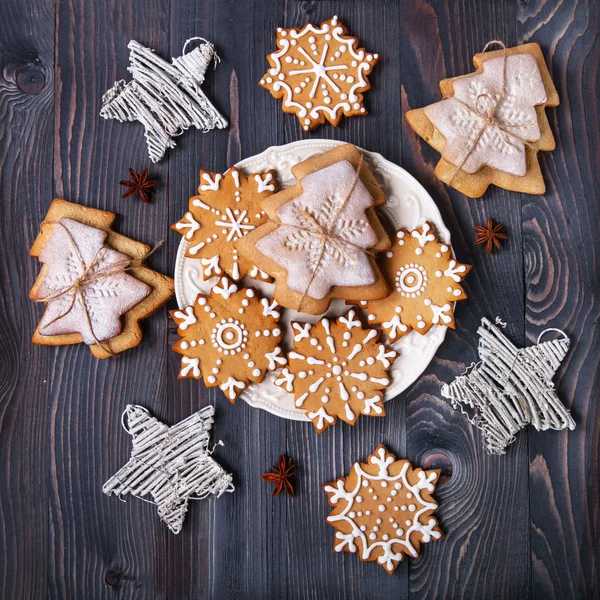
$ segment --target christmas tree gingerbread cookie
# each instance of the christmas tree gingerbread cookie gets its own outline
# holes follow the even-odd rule
[[[337,530],[335,535],[334,552],[358,553],[360,561],[375,561],[391,575],[405,556],[420,557],[421,545],[443,537],[437,521],[433,515],[438,506],[432,495],[439,479],[441,470],[424,470],[412,467],[408,460],[399,460],[380,444],[364,463],[354,463],[348,476],[322,486],[333,509],[326,520]]]
[[[193,305],[171,312],[181,338],[172,348],[182,356],[179,378],[203,378],[207,387],[219,387],[233,404],[250,382],[261,382],[267,370],[272,371],[286,364],[286,359],[279,345],[283,335],[279,323],[280,313],[276,302],[266,298],[260,299],[253,288],[239,288],[223,276],[207,295],[199,294]]]
[[[319,434],[340,419],[353,426],[360,415],[384,416],[383,390],[391,384],[387,372],[398,354],[377,341],[381,332],[374,329],[364,329],[354,310],[350,310],[347,314],[332,322],[327,318],[323,318],[315,325],[307,323],[292,322],[294,350],[288,354],[288,367],[284,368],[274,383],[294,395],[296,407],[304,410]]]
[[[275,172],[271,170],[263,173],[253,173],[246,177],[237,167],[232,167],[224,174],[200,171],[199,194],[189,199],[189,211],[177,222],[171,228],[184,236],[189,245],[185,253],[187,257],[200,259],[202,266],[202,274],[205,279],[224,274],[234,281],[238,281],[247,274],[257,279],[268,281],[269,277],[258,269],[247,260],[239,256],[236,244],[243,237],[268,220],[260,203],[276,191]]]
[[[369,324],[378,324],[382,326],[390,342],[394,341],[414,330],[422,334],[426,334],[433,325],[443,325],[454,329],[454,301],[467,299],[466,295],[460,284],[472,267],[461,263],[454,259],[449,245],[438,242],[430,222],[425,222],[420,228],[411,232],[403,229],[397,232],[391,249],[382,256],[379,262],[381,269],[392,288],[392,292],[386,299],[374,301],[361,301],[360,305],[366,308]]]
[[[46,305],[46,309],[32,339],[35,344],[53,346],[86,343],[96,358],[107,358],[138,345],[142,338],[139,321],[157,311],[173,294],[173,280],[144,266],[144,261],[151,251],[151,247],[111,231],[116,214],[82,206],[59,199],[54,199],[30,251],[31,256],[38,258],[43,266],[29,294],[31,299]]]
[[[303,312],[317,315],[327,310],[332,298],[353,299],[378,299],[387,296],[389,291],[375,260],[375,253],[388,249],[390,242],[373,208],[385,203],[385,196],[363,159],[362,155],[354,146],[347,144],[306,160],[294,166],[291,171],[299,183],[266,199],[261,203],[269,221],[252,231],[237,242],[240,255],[276,280],[274,296],[280,305]]]
[[[363,93],[371,88],[367,77],[379,59],[378,55],[358,47],[358,39],[347,35],[347,30],[335,16],[317,27],[309,23],[302,28],[277,28],[277,50],[267,56],[270,67],[259,83],[277,99],[282,99],[284,112],[297,115],[304,131],[312,131],[327,120],[336,127],[343,116],[366,115],[366,110],[363,103]]]
[[[438,178],[470,197],[480,197],[491,184],[510,190],[534,194],[544,194],[545,186],[539,164],[537,152],[554,150],[555,143],[544,108],[558,106],[559,98],[539,46],[535,42],[507,49],[480,53],[474,56],[475,73],[441,81],[440,88],[444,99],[429,106],[406,112],[406,118],[410,126],[442,155],[435,170]]]

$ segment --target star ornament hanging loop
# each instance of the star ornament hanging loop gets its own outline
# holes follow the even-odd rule
[[[530,424],[540,431],[551,429],[559,430],[567,428],[571,430],[575,429],[575,422],[569,412],[560,401],[556,393],[552,378],[564,359],[570,346],[570,339],[560,330],[550,328],[541,333],[535,346],[517,349],[496,326],[484,317],[478,332],[480,338],[479,349],[480,362],[470,368],[465,374],[458,377],[450,384],[445,384],[441,390],[442,396],[450,399],[453,406],[465,414],[474,425],[481,429],[486,450],[491,454],[504,454],[506,446],[513,442],[516,434]],[[542,338],[551,331],[560,332],[561,338],[543,342]],[[474,416],[469,415],[474,410]]]

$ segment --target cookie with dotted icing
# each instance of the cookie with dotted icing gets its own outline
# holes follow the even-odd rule
[[[94,356],[101,359],[110,357],[137,346],[143,338],[139,321],[153,314],[174,295],[173,280],[147,267],[144,261],[152,249],[147,245],[114,232],[112,226],[116,217],[114,213],[87,207],[60,199],[54,199],[40,227],[40,231],[30,250],[30,255],[40,260],[42,268],[29,294],[30,299],[46,304],[46,309],[32,337],[32,343],[47,346],[57,346],[86,343]]]
[[[259,297],[253,288],[239,288],[226,277],[222,277],[211,289],[209,295],[199,294],[192,305],[179,310],[171,311],[171,315],[177,326],[180,339],[172,348],[182,355],[179,378],[202,378],[207,387],[219,387],[230,402],[235,403],[240,393],[252,382],[261,383],[267,371],[272,371],[286,364],[286,358],[279,345],[283,335],[279,324],[280,314],[277,303],[270,299]]]
[[[200,259],[202,266],[202,274],[205,279],[224,274],[233,280],[238,281],[245,275],[268,282],[269,277],[244,258],[239,255],[236,246],[236,242],[268,220],[260,203],[276,191],[275,173],[273,170],[245,175],[236,167],[232,167],[224,174],[200,171],[199,194],[189,199],[189,209],[180,221],[170,227],[184,236],[189,245],[185,253],[187,257]]]
[[[430,222],[425,222],[420,228],[410,232],[404,229],[398,230],[390,250],[380,256],[379,265],[392,290],[391,294],[383,300],[371,301],[359,301],[360,305],[366,308],[369,324],[377,324],[382,326],[391,342],[407,334],[413,329],[422,334],[426,334],[433,325],[441,325],[454,328],[454,301],[465,300],[467,296],[460,284],[472,267],[454,260],[450,245],[438,242]]]
[[[375,259],[375,254],[389,248],[390,241],[373,208],[385,203],[385,196],[358,150],[349,143],[296,164],[291,170],[298,183],[264,200],[262,204],[268,219],[267,223],[250,232],[237,243],[242,256],[276,280],[274,298],[283,306],[303,312],[317,315],[326,311],[332,298],[351,299],[379,299],[388,295],[389,291]]]
[[[259,83],[277,99],[282,99],[284,112],[297,115],[304,131],[313,130],[327,120],[336,127],[343,116],[367,115],[363,102],[363,93],[371,88],[368,76],[379,59],[378,55],[359,47],[359,39],[346,35],[347,31],[335,16],[317,27],[309,23],[302,28],[277,28],[277,50],[267,56],[270,67]]]
[[[432,495],[439,479],[441,470],[424,470],[412,467],[408,460],[398,460],[380,444],[364,463],[355,462],[348,476],[322,486],[332,509],[326,520],[336,529],[334,545],[334,552],[358,553],[360,561],[376,561],[391,575],[405,556],[420,557],[421,544],[444,537],[433,514],[438,506]]]
[[[340,419],[353,426],[360,415],[375,416],[386,416],[383,404],[383,390],[391,384],[387,371],[398,354],[378,342],[380,331],[368,328],[364,329],[354,310],[332,322],[324,317],[316,324],[291,322],[294,350],[288,354],[288,366],[283,369],[274,383],[294,395],[296,407],[305,411],[319,434]]]
[[[538,43],[530,43],[511,48],[476,54],[473,60],[477,72],[458,77],[442,80],[440,84],[443,99],[426,107],[408,111],[405,118],[413,130],[442,155],[435,169],[438,178],[470,197],[480,197],[490,184],[510,190],[533,194],[543,194],[546,189],[536,153],[555,149],[555,143],[544,108],[558,106],[559,98]]]

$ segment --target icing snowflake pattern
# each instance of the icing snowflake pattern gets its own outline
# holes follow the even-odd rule
[[[389,341],[392,342],[414,330],[425,335],[434,324],[454,328],[454,302],[467,297],[460,284],[472,267],[453,260],[450,245],[437,242],[431,223],[425,222],[420,228],[411,232],[403,229],[398,231],[392,247],[380,261],[380,267],[393,290],[387,299],[359,303],[367,309],[369,324],[381,324],[386,333]]]
[[[75,333],[79,333],[86,344],[90,345],[110,339],[118,335],[122,331],[121,316],[138,304],[151,293],[150,287],[124,271],[93,278],[94,273],[104,273],[112,266],[127,263],[132,258],[105,246],[107,232],[64,217],[54,227],[51,237],[38,258],[46,265],[45,276],[36,294],[42,299],[66,292],[49,301],[39,326],[39,334],[48,336]],[[80,288],[80,294],[70,288],[91,266],[91,279]]]
[[[294,350],[288,354],[288,367],[284,368],[275,383],[294,395],[296,407],[304,410],[319,434],[340,419],[354,426],[359,415],[385,416],[381,392],[391,383],[386,373],[397,354],[377,342],[381,332],[373,329],[363,329],[354,309],[333,322],[323,317],[315,326],[308,323],[292,323]]]
[[[529,54],[518,54],[489,59],[483,62],[483,72],[453,81],[454,96],[425,107],[425,113],[434,126],[446,139],[442,157],[471,175],[486,165],[517,176],[523,176],[527,173],[526,147],[524,142],[537,142],[541,135],[535,106],[547,102],[547,96],[541,75],[535,58]],[[504,63],[506,59],[506,75],[504,87],[502,87]]]
[[[274,97],[283,99],[283,111],[297,115],[304,131],[313,130],[326,120],[334,125],[338,124],[342,116],[365,115],[366,111],[363,105],[363,92],[369,89],[370,85],[367,78],[379,58],[377,54],[369,53],[364,48],[358,48],[358,39],[345,35],[347,31],[335,16],[318,27],[308,23],[304,28],[277,29],[277,51],[267,56],[270,68],[260,81],[260,85],[269,90]]]
[[[278,344],[283,335],[278,323],[280,315],[275,302],[259,298],[252,288],[239,289],[224,276],[211,290],[210,295],[198,294],[193,306],[171,312],[181,338],[172,348],[182,356],[179,378],[203,378],[207,387],[219,386],[229,400],[233,403],[250,382],[261,382],[267,370],[272,371],[286,364],[286,358]]]
[[[225,274],[233,280],[238,281],[247,274],[267,282],[270,278],[237,253],[236,242],[248,233],[267,221],[265,214],[261,207],[261,201],[275,192],[274,171],[252,174],[247,177],[237,168],[233,167],[223,174],[200,171],[199,195],[192,197],[189,202],[189,211],[171,228],[183,235],[189,245],[186,251],[186,257],[201,259],[203,277],[207,279],[217,275]]]
[[[303,177],[301,181],[303,193],[279,208],[276,213],[282,224],[278,229],[258,240],[256,246],[261,253],[284,266],[290,274],[287,284],[290,289],[316,299],[323,299],[334,285],[341,286],[369,285],[377,280],[367,250],[376,245],[379,241],[364,212],[374,204],[366,187],[360,179],[355,181],[355,170],[349,161],[341,161]]]
[[[381,445],[369,456],[367,463],[355,463],[349,475],[322,486],[333,509],[326,521],[336,529],[334,551],[357,553],[362,561],[376,561],[391,575],[406,555],[418,558],[422,544],[442,537],[437,521],[432,515],[438,506],[432,496],[440,474],[439,470],[426,471],[413,468],[407,460],[398,460]]]

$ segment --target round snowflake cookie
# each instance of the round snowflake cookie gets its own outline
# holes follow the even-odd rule
[[[369,324],[381,324],[385,331],[389,340],[394,341],[414,329],[424,335],[432,326],[437,324],[454,328],[454,301],[467,299],[466,294],[460,284],[470,270],[472,266],[459,263],[454,259],[449,245],[438,242],[430,223],[426,222],[420,228],[410,232],[403,229],[398,231],[392,243],[392,248],[380,257],[379,266],[392,290],[390,295],[382,300],[360,302],[361,306],[366,307]]]
[[[348,476],[322,486],[333,509],[326,521],[338,530],[335,535],[334,551],[357,553],[362,561],[376,561],[391,575],[406,555],[419,558],[421,544],[443,536],[433,515],[438,506],[432,496],[440,474],[439,470],[425,471],[419,468],[414,469],[407,460],[398,460],[381,445],[369,457],[366,463],[355,463]]]
[[[275,383],[294,395],[296,407],[304,409],[318,432],[322,432],[339,419],[354,426],[359,415],[385,416],[381,391],[391,384],[386,372],[398,355],[377,342],[381,332],[373,329],[363,329],[353,309],[333,322],[324,317],[316,324],[292,322],[294,350],[288,354],[288,367],[284,368]]]
[[[302,28],[277,29],[277,50],[267,56],[270,68],[260,81],[260,85],[268,90],[277,99],[283,99],[283,111],[297,116],[304,131],[312,130],[327,121],[337,126],[342,116],[365,115],[366,111],[363,105],[363,93],[371,88],[367,78],[378,59],[378,55],[358,47],[358,39],[347,35],[347,30],[335,16],[317,27],[309,23]]]
[[[250,382],[261,382],[267,370],[271,371],[287,363],[279,344],[283,334],[279,324],[280,313],[276,302],[265,298],[260,299],[252,288],[239,289],[224,276],[220,281],[212,288],[209,295],[199,294],[193,305],[171,312],[181,338],[172,348],[182,356],[179,378],[203,378],[207,387],[219,386],[229,400],[233,403]]]
[[[260,225],[266,223],[268,219],[261,207],[261,201],[274,193],[276,188],[273,170],[262,173],[252,173],[247,177],[235,167],[231,167],[224,175],[200,170],[199,194],[189,199],[189,211],[177,222],[171,228],[184,236],[189,245],[185,252],[187,257],[200,259],[202,266],[202,276],[206,279],[223,274],[228,275],[233,281],[238,281],[245,275],[267,281],[271,279],[238,253],[235,243]]]

